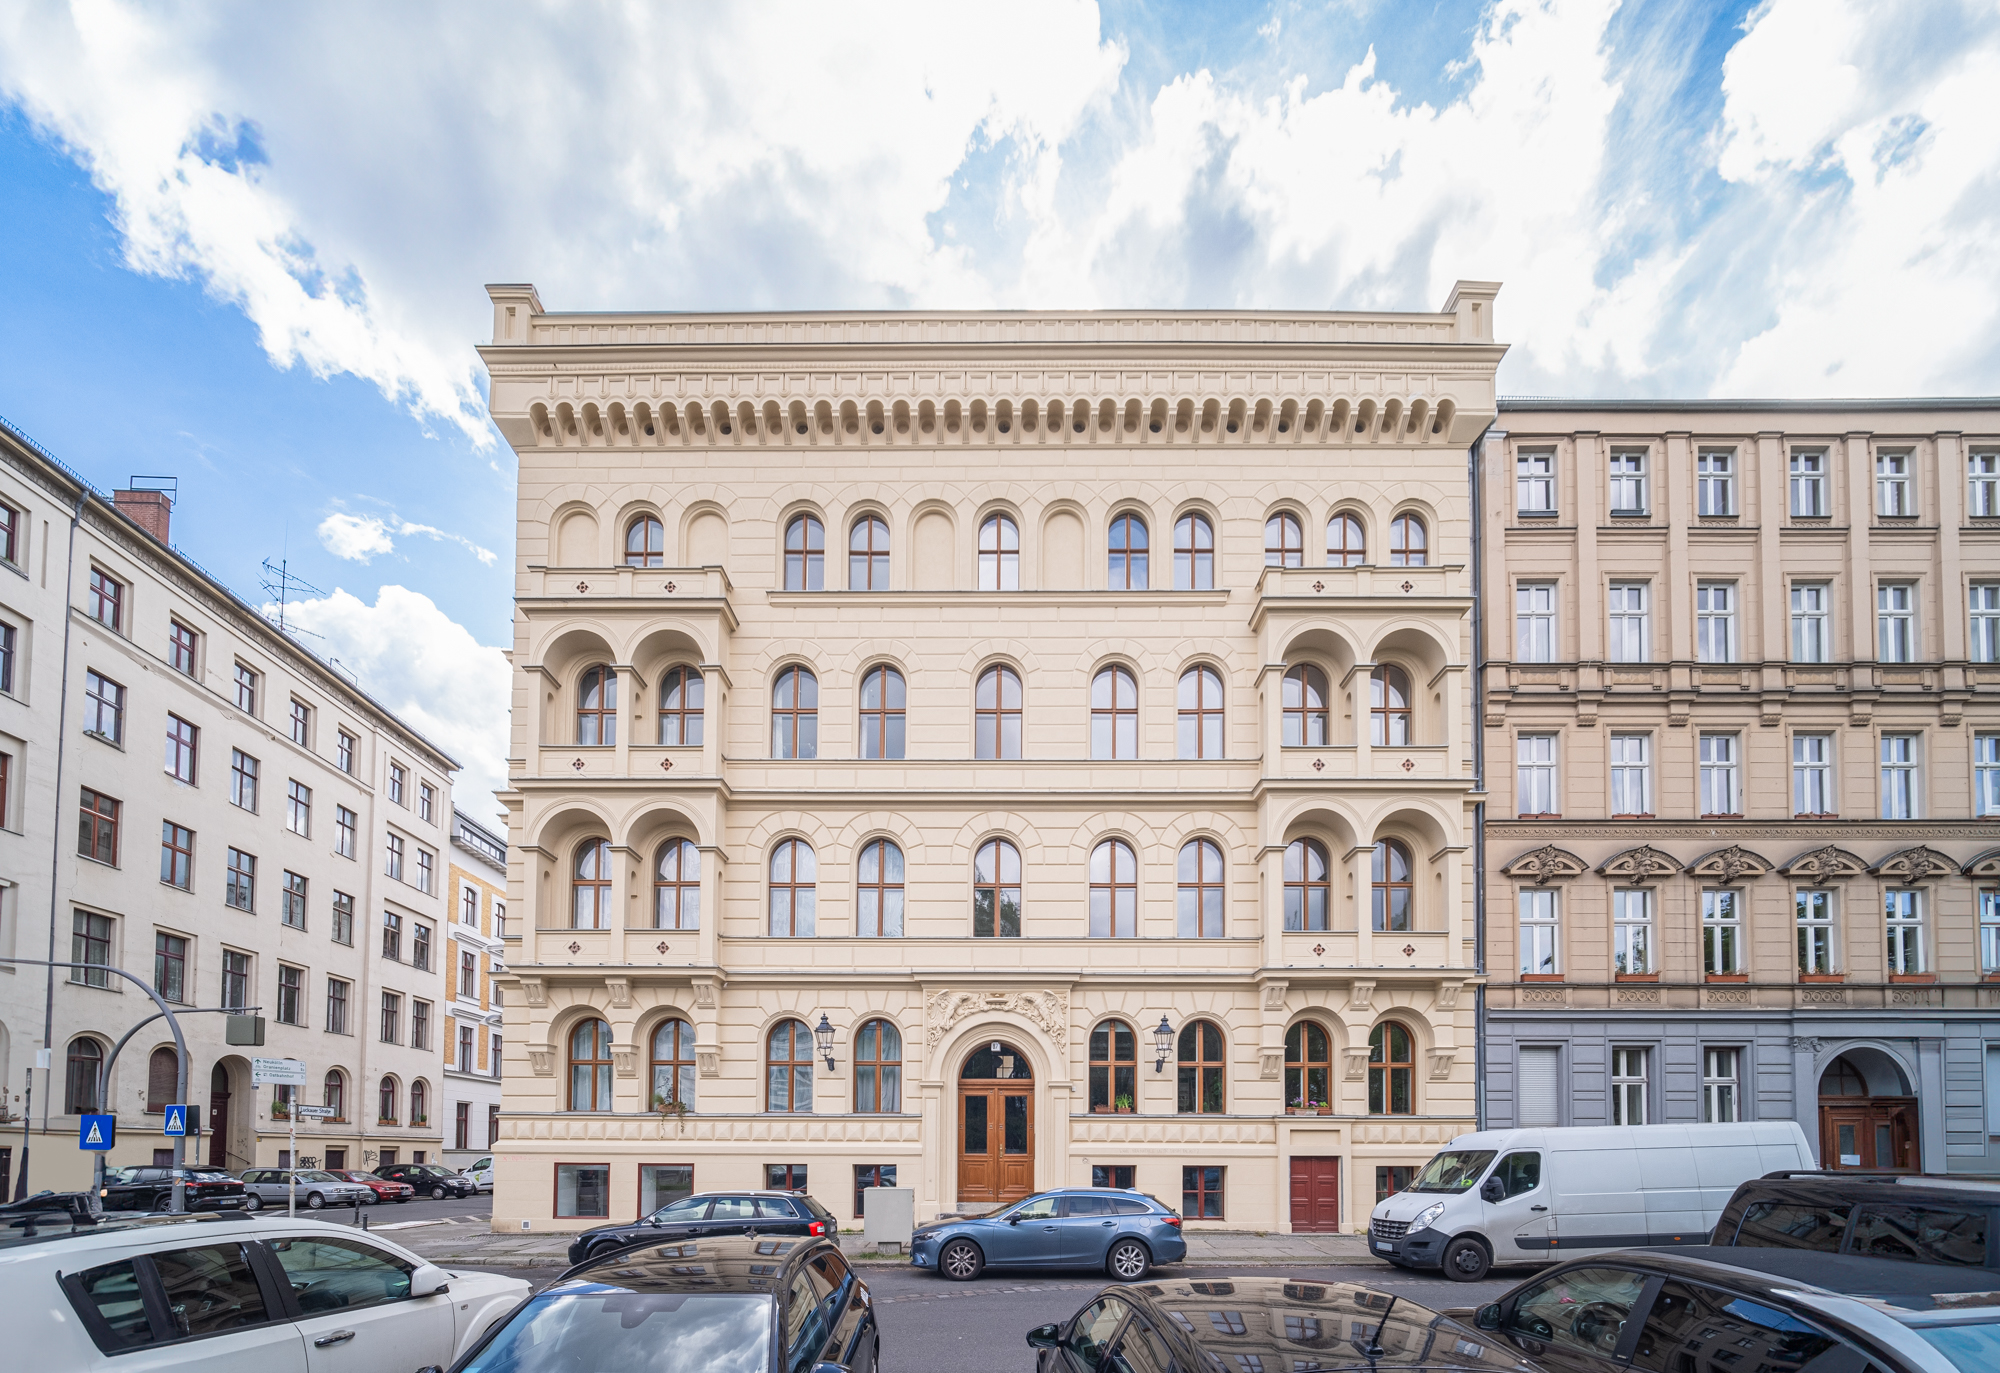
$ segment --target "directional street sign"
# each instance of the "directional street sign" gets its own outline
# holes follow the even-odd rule
[[[169,1104],[165,1109],[163,1132],[166,1136],[173,1137],[185,1136],[187,1132],[186,1125],[186,1106],[182,1104]]]
[[[305,1086],[307,1081],[307,1069],[303,1062],[295,1059],[254,1057],[252,1061],[252,1086],[271,1085]]]
[[[87,1151],[108,1151],[114,1146],[116,1129],[115,1116],[110,1114],[85,1114],[80,1117],[79,1134],[79,1147]]]
[[[327,1119],[332,1118],[336,1115],[335,1108],[324,1106],[317,1106],[301,1105],[293,1108],[293,1113],[300,1118],[309,1119]]]

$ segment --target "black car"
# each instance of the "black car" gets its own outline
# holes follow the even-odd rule
[[[172,1166],[142,1165],[129,1168],[115,1181],[108,1179],[101,1193],[103,1207],[108,1210],[136,1210],[167,1211],[171,1205],[175,1170]],[[187,1211],[241,1209],[246,1203],[246,1189],[238,1179],[219,1169],[184,1166],[180,1171],[185,1181],[184,1204]]]
[[[1458,1373],[1534,1373],[1534,1367],[1502,1342],[1399,1295],[1353,1284],[1252,1277],[1123,1284],[1105,1288],[1068,1321],[1041,1326],[1027,1334],[1041,1373],[1197,1373],[1261,1369],[1276,1373],[1411,1366]]]
[[[1501,1345],[1546,1373],[1634,1373],[1635,1369],[1712,1373],[1860,1373],[1871,1368],[1906,1373],[1943,1369],[1990,1370],[2000,1366],[2000,1298],[1989,1272],[1792,1249],[1691,1246],[1626,1250],[1572,1261],[1545,1271],[1470,1315],[1479,1339]]]
[[[759,1235],[681,1241],[619,1251],[612,1258],[576,1265],[496,1327],[453,1366],[452,1373],[520,1373],[524,1370],[585,1369],[642,1369],[649,1373],[816,1373],[829,1367],[849,1373],[875,1373],[881,1342],[868,1288],[830,1239]]]
[[[813,1237],[838,1235],[838,1221],[834,1215],[802,1191],[748,1190],[697,1193],[668,1203],[637,1222],[597,1227],[577,1235],[567,1251],[571,1263],[581,1263],[635,1243],[747,1234]]]
[[[1725,1207],[1712,1234],[1713,1245],[1793,1249],[1989,1269],[2000,1269],[2000,1183],[1926,1175],[1832,1171],[1779,1172],[1741,1184]]]
[[[379,1166],[374,1171],[378,1177],[410,1184],[418,1196],[427,1196],[438,1200],[471,1196],[477,1194],[477,1185],[459,1173],[431,1163],[399,1163]]]

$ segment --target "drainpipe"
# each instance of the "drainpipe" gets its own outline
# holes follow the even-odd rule
[[[1471,507],[1472,583],[1472,626],[1474,673],[1472,700],[1474,715],[1472,738],[1476,790],[1483,795],[1485,788],[1484,682],[1485,652],[1485,621],[1482,458],[1484,441],[1494,424],[1490,422],[1468,451],[1468,479]],[[1474,806],[1474,859],[1475,971],[1483,977],[1487,967],[1487,919],[1485,826],[1486,802],[1482,799]],[[1485,1130],[1487,1121],[1487,992],[1483,981],[1475,989],[1475,1128]]]

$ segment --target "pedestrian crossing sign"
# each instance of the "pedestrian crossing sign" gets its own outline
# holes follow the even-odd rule
[[[87,1151],[109,1151],[115,1143],[115,1116],[110,1114],[85,1114],[80,1117],[79,1134],[79,1147]]]
[[[186,1109],[184,1105],[170,1103],[165,1109],[163,1134],[172,1137],[186,1136]]]

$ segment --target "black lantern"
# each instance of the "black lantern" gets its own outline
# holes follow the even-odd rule
[[[824,1059],[829,1072],[834,1071],[836,1067],[833,1051],[834,1029],[824,1012],[814,1032],[820,1054]]]
[[[1163,1072],[1165,1063],[1174,1050],[1174,1032],[1164,1014],[1154,1033],[1156,1052],[1156,1073]]]

